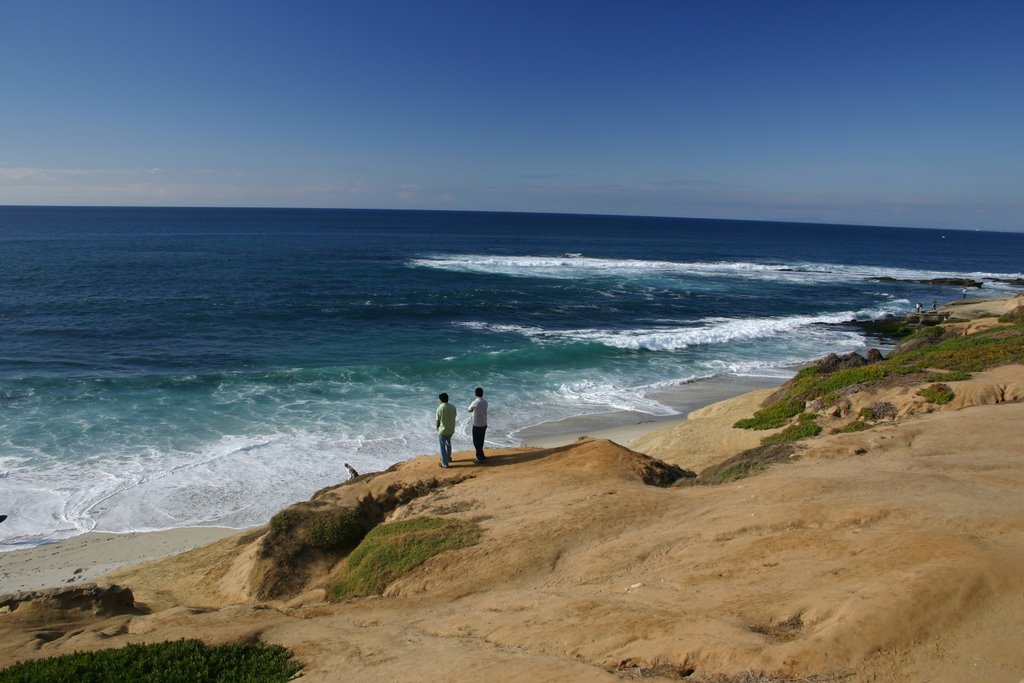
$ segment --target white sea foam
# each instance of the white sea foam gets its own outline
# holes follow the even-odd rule
[[[96,530],[114,532],[147,531],[186,526],[223,526],[241,528],[263,523],[276,511],[296,501],[307,499],[315,490],[347,479],[343,463],[348,462],[361,472],[379,471],[400,460],[430,451],[433,445],[425,407],[420,418],[424,439],[409,442],[404,434],[384,434],[385,424],[369,425],[382,433],[380,437],[332,431],[283,433],[223,437],[196,452],[158,452],[151,450],[130,455],[105,455],[68,462],[54,461],[50,467],[22,467],[0,482],[0,498],[9,517],[0,533],[0,550],[8,550]],[[397,418],[407,424],[408,418]]]
[[[776,337],[823,324],[837,324],[856,319],[866,320],[884,316],[892,306],[887,304],[879,308],[808,316],[787,316],[763,318],[705,318],[686,325],[631,329],[587,328],[556,330],[525,326],[505,325],[492,325],[481,322],[459,323],[464,326],[487,331],[518,334],[537,341],[562,342],[570,341],[599,343],[610,347],[631,350],[662,351],[676,351],[695,346],[721,345]]]
[[[790,266],[749,262],[678,262],[631,259],[607,259],[583,257],[488,256],[478,255],[448,255],[431,258],[413,259],[409,265],[458,272],[497,274],[516,277],[541,277],[563,279],[598,276],[637,277],[665,276],[750,277],[801,281],[829,274],[824,269],[811,265],[798,274]]]
[[[480,330],[499,333],[508,333],[519,334],[525,336],[534,336],[543,334],[545,330],[541,327],[537,326],[525,326],[510,324],[500,324],[477,321],[458,321],[453,323],[453,325],[467,329]]]
[[[580,380],[562,384],[559,389],[560,396],[571,405],[588,405],[598,408],[597,412],[632,411],[655,415],[668,415],[675,414],[674,410],[646,396],[646,387],[627,387],[608,382],[588,380]]]
[[[968,278],[985,282],[984,287],[996,292],[1015,291],[1013,286],[998,281],[1024,277],[1021,273],[957,272],[809,262],[775,263],[762,263],[747,261],[688,262],[630,259],[614,259],[564,256],[554,257],[520,255],[507,256],[452,254],[410,260],[410,266],[460,272],[495,274],[517,277],[535,277],[569,279],[601,275],[626,277],[649,276],[684,276],[714,278],[728,277],[769,280],[811,285],[822,283],[868,281],[882,276],[903,280],[929,280],[937,278]]]

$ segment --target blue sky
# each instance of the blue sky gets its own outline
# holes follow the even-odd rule
[[[0,204],[277,206],[575,212],[778,220],[970,229],[1024,230],[1024,2],[656,1],[544,1],[189,2],[4,0],[0,5]]]

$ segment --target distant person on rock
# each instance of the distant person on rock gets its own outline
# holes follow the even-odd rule
[[[455,429],[457,411],[455,407],[448,402],[449,398],[447,393],[442,393],[438,396],[440,403],[436,411],[436,428],[439,438],[441,468],[448,468],[451,461],[452,446],[451,439]]]
[[[475,463],[483,463],[486,459],[483,449],[487,426],[488,402],[483,396],[484,391],[480,386],[475,389],[475,398],[468,408],[468,411],[473,414],[472,421],[472,439],[476,454],[475,459]]]

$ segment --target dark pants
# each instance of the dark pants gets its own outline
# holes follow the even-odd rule
[[[472,437],[473,443],[476,453],[476,460],[480,461],[485,459],[483,448],[487,426],[477,427],[479,426],[472,426]]]

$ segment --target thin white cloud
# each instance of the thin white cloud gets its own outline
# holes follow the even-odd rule
[[[276,189],[266,188],[261,191],[264,196],[271,197],[275,195],[288,196],[317,195],[327,196],[336,195],[356,195],[365,193],[368,189],[360,182],[345,183],[325,182],[311,185]]]
[[[409,202],[414,201],[420,206],[452,205],[456,200],[455,195],[450,191],[440,188],[430,188],[411,183],[398,186],[394,199],[404,206]]]
[[[116,176],[134,176],[157,175],[162,173],[162,169],[156,168],[125,170],[97,169],[63,168],[40,168],[32,167],[0,166],[0,180],[4,180],[16,182],[29,181],[58,181],[69,178]]]

